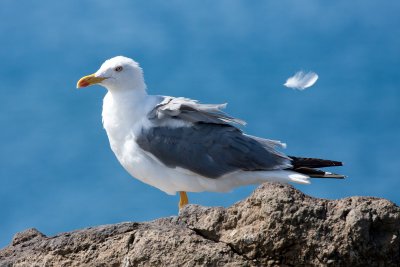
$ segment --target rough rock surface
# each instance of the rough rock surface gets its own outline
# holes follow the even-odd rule
[[[35,229],[30,229],[15,235],[10,245],[0,251],[0,266],[198,266],[400,266],[400,208],[388,200],[369,197],[352,197],[333,201],[309,197],[289,185],[267,183],[262,185],[248,198],[228,208],[209,208],[193,205],[186,206],[177,217],[165,218],[151,222],[141,223],[132,222],[88,228],[51,237],[47,237]]]

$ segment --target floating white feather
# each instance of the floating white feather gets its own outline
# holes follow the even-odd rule
[[[303,90],[309,87],[313,86],[318,79],[318,75],[314,72],[311,71],[306,73],[303,71],[299,71],[293,76],[287,79],[286,83],[283,85],[289,88],[300,90]]]

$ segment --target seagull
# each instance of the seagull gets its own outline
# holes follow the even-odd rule
[[[179,209],[183,208],[189,201],[186,192],[227,192],[238,186],[262,183],[266,181],[273,181],[285,183],[292,182],[302,184],[310,184],[310,178],[344,178],[344,176],[320,170],[317,168],[336,166],[342,166],[342,162],[320,159],[289,156],[277,150],[286,146],[283,142],[248,135],[238,128],[246,123],[242,120],[233,117],[222,111],[226,104],[203,104],[189,98],[154,95],[148,95],[142,69],[137,62],[127,57],[118,56],[105,61],[95,73],[81,78],[77,83],[77,89],[97,84],[106,88],[107,92],[103,100],[102,119],[112,150],[120,163],[129,174],[141,181],[157,188],[171,195],[180,194]]]

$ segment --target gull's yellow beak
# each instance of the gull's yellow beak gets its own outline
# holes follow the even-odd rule
[[[90,74],[92,75],[85,76],[80,79],[77,83],[77,88],[81,88],[90,86],[96,84],[97,84],[106,79],[107,78],[99,77],[95,77],[95,74]]]

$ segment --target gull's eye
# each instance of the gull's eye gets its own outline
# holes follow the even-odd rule
[[[114,69],[116,72],[121,72],[123,69],[123,67],[121,66],[119,66]]]

